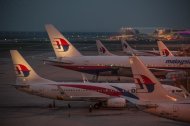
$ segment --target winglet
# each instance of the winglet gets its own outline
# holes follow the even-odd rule
[[[84,83],[89,82],[86,76],[84,75],[86,74],[81,73],[82,77]]]

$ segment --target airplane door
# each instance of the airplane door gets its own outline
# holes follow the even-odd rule
[[[59,95],[57,97],[58,100],[63,100],[63,99],[68,97],[68,94],[67,96],[65,92],[59,85],[58,87]]]

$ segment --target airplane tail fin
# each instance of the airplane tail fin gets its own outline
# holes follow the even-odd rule
[[[82,54],[67,40],[53,25],[49,24],[45,25],[46,30],[48,34],[52,45],[55,52],[57,58],[65,57],[69,57],[82,56]]]
[[[115,54],[110,53],[106,47],[102,44],[100,40],[96,40],[96,43],[98,50],[99,55],[109,56],[113,56]]]
[[[137,89],[137,94],[140,100],[149,101],[171,101],[171,100],[175,101],[176,99],[173,97],[169,96],[169,92],[168,92],[163,88],[161,84],[157,79],[149,70],[142,62],[137,56],[132,56],[130,59],[131,69],[132,67],[133,78],[134,78]]]
[[[171,52],[162,41],[157,41],[158,46],[159,50],[161,56],[174,56]]]
[[[134,54],[134,49],[124,40],[122,40],[121,43],[122,43],[122,47],[123,51],[127,53]]]
[[[10,52],[12,59],[15,72],[17,77],[16,84],[18,85],[23,84],[27,84],[31,82],[36,82],[40,83],[49,82],[49,81],[45,79],[40,77],[27,62],[21,55],[17,50],[10,50]]]

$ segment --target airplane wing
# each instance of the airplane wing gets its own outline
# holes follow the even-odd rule
[[[22,84],[24,85],[18,84],[13,84],[10,86],[14,86],[16,88],[29,88],[30,85]]]
[[[176,70],[168,69],[156,68],[148,68],[152,71],[158,71],[171,72],[175,72],[179,70]]]
[[[73,62],[68,60],[61,61],[61,62],[56,60],[46,59],[42,61],[45,63],[43,64],[48,63],[55,63],[68,64],[73,64]]]
[[[185,97],[189,97],[190,95],[190,93],[187,91],[183,85],[180,85],[180,89],[181,88],[183,92]]]
[[[140,100],[129,97],[125,96],[125,99],[130,102],[136,105],[139,105],[137,106],[141,109],[154,108],[158,107],[156,104],[152,103],[149,101],[140,101]]]
[[[94,102],[101,101],[106,101],[107,99],[107,97],[97,96],[78,96],[74,95],[76,96],[68,95],[58,84],[57,86],[58,90],[61,94],[66,96],[70,98],[71,100],[72,98],[77,100],[77,99],[81,101],[96,101]]]
[[[155,74],[155,76],[159,77],[160,78],[166,78],[170,79],[172,78],[168,78],[169,76],[170,73],[177,73],[182,72],[182,70],[172,69],[156,68],[149,68],[149,70]],[[168,77],[167,76],[168,74]]]
[[[97,96],[98,97],[94,96],[71,96],[71,95],[68,97],[75,99],[79,99],[85,101],[95,101],[93,102],[101,101],[105,101],[109,98],[105,97],[101,97]]]

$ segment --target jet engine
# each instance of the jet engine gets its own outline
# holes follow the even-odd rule
[[[187,73],[184,71],[177,71],[175,72],[169,72],[166,76],[167,79],[170,79],[174,81],[178,79],[182,79],[187,76]]]
[[[107,100],[107,107],[118,108],[122,108],[126,106],[126,100],[123,98],[111,98]]]

